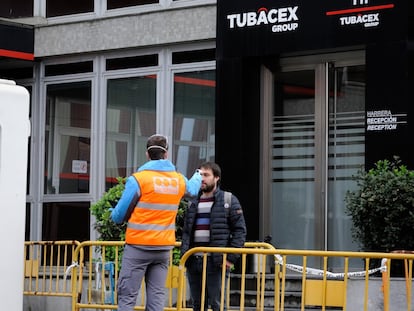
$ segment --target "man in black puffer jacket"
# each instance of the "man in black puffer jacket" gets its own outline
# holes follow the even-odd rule
[[[192,201],[185,214],[182,236],[181,253],[183,254],[191,248],[200,246],[221,247],[243,247],[246,237],[246,226],[242,208],[236,196],[231,194],[230,204],[225,201],[225,192],[219,188],[219,182],[221,178],[221,169],[216,163],[210,162],[205,162],[200,167],[200,172],[202,176],[202,182],[200,192],[196,200]],[[204,305],[204,311],[210,306],[213,311],[220,311],[221,284],[223,257],[221,253],[209,253],[207,258],[206,295],[206,302]],[[202,254],[195,254],[186,261],[187,274],[194,311],[201,311],[201,297],[202,283],[203,261]],[[238,259],[239,254],[228,254],[227,257],[226,267],[228,272],[232,268]]]

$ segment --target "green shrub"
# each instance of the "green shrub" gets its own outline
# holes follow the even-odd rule
[[[414,250],[414,172],[409,170],[395,157],[394,161],[382,160],[376,162],[375,167],[366,172],[362,169],[354,176],[357,183],[357,190],[347,192],[345,197],[346,209],[347,214],[351,216],[353,224],[352,233],[354,240],[360,244],[363,250],[368,251],[379,251],[389,252],[395,250]]]
[[[96,203],[92,204],[90,209],[95,218],[94,228],[99,234],[98,241],[124,241],[125,237],[125,232],[127,223],[117,224],[112,221],[110,208],[114,208],[120,198],[125,187],[126,178],[118,177],[116,185],[109,189],[103,195]],[[105,261],[115,261],[116,255],[116,247],[112,246],[107,246],[105,249]],[[118,261],[122,260],[123,246],[118,251]]]
[[[120,198],[125,187],[126,178],[118,177],[117,180],[118,183],[107,191],[103,195],[97,202],[91,205],[91,213],[95,216],[96,220],[94,225],[94,229],[99,233],[99,240],[104,241],[117,241],[124,240],[126,227],[126,222],[120,225],[117,224],[112,221],[110,208],[114,208]]]

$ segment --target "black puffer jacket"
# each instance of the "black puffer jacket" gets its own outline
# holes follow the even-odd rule
[[[214,194],[214,202],[211,209],[210,220],[210,242],[209,246],[216,247],[243,247],[246,239],[246,226],[241,205],[235,195],[231,195],[231,205],[227,211],[225,207],[224,196],[224,191],[218,188]],[[186,212],[184,222],[182,235],[181,254],[183,254],[191,248],[193,247],[193,242],[194,228],[200,194],[199,194],[198,198],[192,201]],[[218,253],[212,253],[214,263],[220,265],[222,262],[222,255]],[[227,260],[233,263],[235,263],[240,255],[237,254],[227,254]]]

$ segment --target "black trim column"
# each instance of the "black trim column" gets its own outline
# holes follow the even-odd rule
[[[233,192],[239,199],[243,208],[247,226],[247,240],[257,239],[259,235],[259,202],[257,198],[259,197],[260,126],[260,65],[257,59],[248,59],[235,58],[224,60],[218,60],[217,68],[216,133],[216,161],[222,168],[222,188]]]
[[[32,26],[31,26],[3,21],[0,21],[0,57],[3,56],[3,57],[20,59],[29,60],[34,60],[34,30]]]
[[[392,160],[394,156],[399,156],[404,164],[413,166],[414,152],[414,141],[411,136],[414,131],[414,123],[409,121],[414,114],[413,96],[414,84],[412,71],[414,69],[408,65],[413,62],[413,53],[410,54],[405,41],[382,43],[368,45],[366,49],[366,58],[367,86],[366,101],[367,121],[366,144],[366,163],[367,167],[371,167],[376,161],[384,159]],[[384,116],[378,115],[377,119],[382,117],[387,118],[396,118],[396,129],[388,130],[385,128],[382,130],[369,130],[369,113],[384,111]],[[387,126],[386,120],[381,126]],[[387,116],[385,112],[391,113]]]

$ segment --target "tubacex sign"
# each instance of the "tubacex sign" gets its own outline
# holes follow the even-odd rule
[[[226,15],[229,29],[260,26],[265,25],[272,25],[271,30],[274,32],[280,32],[293,31],[297,29],[299,25],[299,19],[298,15],[299,5],[294,6],[275,8],[260,7],[257,11],[251,11]],[[381,14],[380,12],[394,8],[394,4],[390,3],[381,5],[369,5],[367,0],[361,1],[362,3],[354,0],[348,7],[344,7],[338,10],[328,11],[327,10],[326,15],[331,17],[335,16],[338,20],[339,25],[343,27],[361,24],[364,27],[379,27]]]
[[[259,8],[256,12],[246,12],[237,14],[233,14],[227,15],[227,19],[229,23],[229,29],[238,28],[251,27],[255,26],[266,25],[272,24],[272,32],[279,32],[292,31],[297,29],[299,20],[297,15],[298,5],[293,7],[274,8],[270,9],[263,7]]]
[[[268,55],[320,49],[342,48],[343,47],[402,40],[406,39],[408,19],[401,18],[407,15],[409,0],[346,0],[324,1],[294,0],[218,0],[217,5],[218,12],[217,19],[217,50],[224,56],[230,57]]]
[[[326,12],[326,16],[338,16],[338,21],[341,26],[356,25],[360,24],[366,27],[375,27],[379,26],[380,22],[381,12],[385,10],[393,9],[395,5],[391,3],[382,5],[365,6],[368,4],[368,0],[364,1],[364,7],[359,3],[354,0],[354,1],[351,7],[333,11]]]

